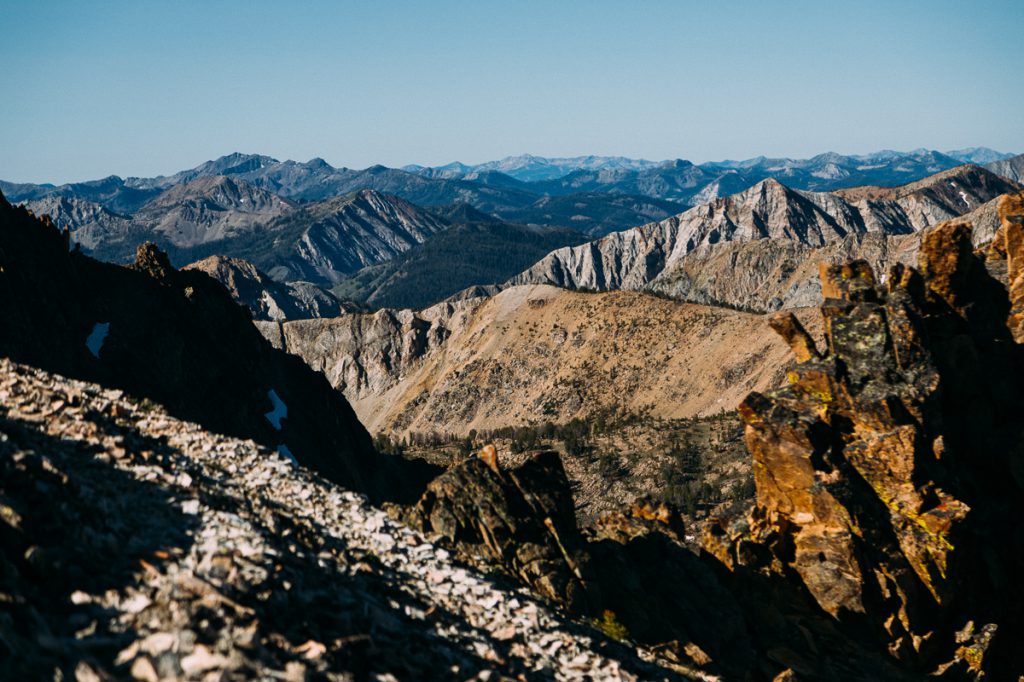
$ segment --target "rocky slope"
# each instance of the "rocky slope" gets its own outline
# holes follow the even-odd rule
[[[419,312],[389,310],[330,319],[258,324],[259,329],[278,347],[298,355],[344,393],[370,431],[397,433],[438,431],[463,435],[471,430],[555,422],[610,412],[643,413],[666,418],[720,413],[753,389],[763,390],[778,384],[787,350],[766,328],[762,317],[719,308],[688,305],[628,291],[594,295],[542,286],[521,286],[508,289],[493,297],[440,304]]]
[[[1013,182],[1024,183],[1024,154],[1006,159],[995,161],[986,165],[987,169],[1000,176]]]
[[[0,590],[6,597],[0,609],[0,675],[3,679],[154,680],[267,679],[296,680],[515,679],[684,680],[672,670],[644,662],[634,648],[610,641],[597,630],[570,622],[542,602],[456,563],[447,551],[393,521],[359,495],[336,486],[268,449],[209,432],[150,406],[139,406],[119,392],[0,360]]]
[[[101,248],[119,252],[132,250],[146,237],[144,229],[132,221],[131,217],[112,212],[97,203],[75,197],[45,196],[45,197],[24,202],[24,206],[37,216],[48,215],[59,229],[67,229],[73,233],[73,241],[88,251]]]
[[[388,260],[448,227],[449,223],[396,197],[367,190],[308,205],[298,205],[240,179],[222,176],[201,176],[186,183],[172,186],[144,205],[131,218],[115,215],[95,204],[70,204],[71,200],[47,198],[27,204],[38,213],[54,213],[53,220],[71,231],[71,239],[97,258],[113,262],[130,262],[138,245],[151,240],[169,253],[173,262],[183,264],[215,255],[247,259],[277,278],[292,281],[312,280],[326,285],[362,267]]]
[[[327,290],[308,282],[277,282],[247,261],[219,256],[213,256],[188,265],[183,269],[203,272],[219,282],[237,303],[249,309],[254,320],[273,320],[300,319],[337,316],[346,313],[355,312],[364,309],[359,304],[338,298]]]
[[[557,250],[523,273],[510,280],[509,284],[547,283],[570,288],[601,290],[642,288],[693,251],[721,243],[761,240],[784,240],[813,248],[839,241],[849,235],[914,233],[925,227],[972,211],[1002,194],[1014,190],[1017,186],[975,166],[963,166],[899,188],[858,188],[830,193],[813,193],[793,190],[771,179],[733,196],[702,205],[667,220],[617,233],[584,245]]]
[[[103,383],[165,406],[174,416],[199,422],[212,430],[247,438],[281,450],[334,480],[371,493],[402,489],[404,475],[411,485],[416,476],[391,469],[399,463],[381,459],[374,451],[369,436],[343,398],[319,375],[296,358],[272,349],[253,327],[249,313],[236,304],[221,286],[202,272],[173,270],[164,255],[151,245],[142,246],[131,268],[102,263],[69,248],[68,239],[47,220],[40,220],[0,199],[0,316],[15,323],[0,326],[0,355],[69,376]]]
[[[239,180],[223,176],[201,177],[186,183],[173,186],[148,202],[133,215],[134,220],[155,237],[162,237],[175,246],[186,247],[222,240],[241,234],[255,231],[267,223],[291,211],[293,204],[276,195]]]
[[[309,281],[320,284],[332,284],[365,266],[387,261],[449,227],[449,223],[403,200],[370,190],[362,190],[352,194],[305,206],[267,226],[264,234],[247,244],[228,244],[231,250],[252,255],[252,260],[276,279]]]

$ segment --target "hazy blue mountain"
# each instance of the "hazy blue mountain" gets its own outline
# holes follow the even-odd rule
[[[280,161],[264,155],[234,153],[168,176],[123,179],[114,176],[94,181],[61,185],[0,183],[0,187],[15,203],[55,196],[91,201],[117,214],[132,215],[163,191],[207,177],[229,177],[292,202],[317,202],[366,189],[395,196],[424,208],[463,203],[510,223],[567,227],[598,236],[675,215],[688,207],[740,192],[771,177],[794,189],[820,192],[862,185],[899,186],[960,165],[962,158],[979,160],[1001,157],[992,163],[1008,163],[1007,154],[984,148],[970,148],[945,154],[925,149],[902,152],[886,150],[865,155],[842,155],[830,152],[807,159],[771,158],[763,157],[696,164],[680,159],[658,163],[621,157],[591,156],[553,158],[525,155],[470,166],[458,162],[435,168],[412,166],[401,169],[374,166],[360,170],[334,167],[319,157],[306,162]]]
[[[60,197],[80,199],[98,204],[113,212],[123,214],[131,214],[159,193],[161,189],[151,188],[137,188],[127,186],[122,178],[113,175],[102,179],[56,186],[49,184],[19,184],[0,181],[0,189],[12,204],[49,197]]]
[[[572,228],[593,237],[597,237],[619,230],[624,225],[638,225],[655,220],[660,220],[685,210],[685,204],[639,195],[602,192],[582,192],[557,196],[543,196],[529,206],[498,211],[493,211],[493,215],[508,222],[532,225],[560,226]]]
[[[697,164],[681,159],[659,162],[608,157],[579,157],[572,159],[549,159],[527,155],[471,166],[454,164],[438,169],[417,167],[416,173],[425,177],[442,177],[470,181],[496,171],[523,182],[515,188],[552,197],[580,193],[604,193],[638,195],[689,205],[695,205],[744,190],[768,178],[773,178],[793,188],[811,191],[825,191],[861,185],[899,186],[957,166],[964,162],[981,163],[1008,158],[1007,154],[984,148],[970,148],[947,154],[925,149],[903,152],[887,150],[864,155],[843,155],[831,152],[804,159],[758,157],[744,160],[730,160]]]
[[[983,165],[1007,159],[1012,158],[1015,154],[999,152],[990,148],[984,147],[973,147],[969,148],[954,150],[945,152],[946,155],[965,163],[971,163],[977,165]]]
[[[514,156],[473,166],[466,172],[498,171],[522,181],[538,181],[549,180],[564,176],[573,171],[580,170],[595,171],[609,169],[621,169],[640,170],[655,166],[656,162],[617,156],[587,156],[548,158],[527,154]]]

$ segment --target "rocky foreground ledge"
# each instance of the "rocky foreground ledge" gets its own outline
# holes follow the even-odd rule
[[[419,534],[395,522],[360,495],[343,490],[256,443],[220,436],[171,417],[151,403],[134,401],[122,393],[0,360],[0,679],[204,679],[350,680],[439,679],[683,679],[680,674],[647,663],[631,648],[608,639],[595,630],[570,623],[530,596],[461,566]]]

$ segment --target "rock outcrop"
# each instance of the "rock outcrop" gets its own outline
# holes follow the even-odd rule
[[[461,554],[489,560],[556,601],[578,605],[582,600],[609,630],[655,647],[661,657],[685,669],[724,674],[726,679],[825,680],[1013,680],[1024,674],[1024,598],[1015,583],[1024,560],[1024,425],[1018,411],[1024,395],[1024,347],[1019,344],[1024,228],[1024,194],[1000,201],[1001,229],[991,249],[974,251],[969,223],[948,221],[924,233],[916,268],[895,264],[881,286],[866,261],[822,266],[825,342],[821,348],[792,313],[779,313],[770,323],[797,356],[784,389],[751,393],[739,406],[755,471],[756,503],[722,514],[704,527],[701,559],[682,551],[673,510],[646,503],[598,520],[592,530],[578,535],[570,516],[550,511],[565,507],[568,488],[563,476],[530,477],[521,472],[560,470],[548,454],[506,473],[490,451],[456,466],[409,513],[422,529],[443,533]],[[572,540],[564,562],[545,560],[533,564],[546,580],[526,570],[508,538],[545,539],[545,526]],[[531,505],[525,502],[543,493],[558,503]],[[1010,292],[990,273],[1007,270]],[[556,544],[550,543],[544,558],[557,557]]]
[[[212,256],[186,266],[182,269],[203,272],[219,282],[237,303],[249,309],[254,320],[277,321],[330,317],[363,310],[359,304],[339,299],[327,290],[308,282],[277,282],[247,261],[220,256]]]
[[[587,588],[591,570],[582,551],[583,542],[576,525],[568,481],[557,452],[540,453],[512,471],[500,468],[495,450],[490,446],[483,456],[470,458],[432,481],[419,501],[402,519],[422,531],[442,537],[455,545],[467,559],[486,554],[490,563],[498,564],[541,596],[560,604],[572,613],[587,612]]]
[[[987,272],[985,257],[973,253],[970,224],[954,221],[937,226],[922,239],[918,270],[896,265],[880,288],[866,262],[822,267],[827,350],[806,352],[808,341],[791,318],[777,321],[800,351],[787,388],[766,394],[753,393],[740,406],[754,463],[757,504],[746,516],[721,521],[706,530],[705,549],[728,569],[727,584],[746,595],[757,582],[796,585],[848,638],[887,653],[904,668],[919,675],[934,671],[948,679],[1015,679],[1024,669],[1017,642],[1022,634],[1024,607],[1013,576],[1024,560],[1024,543],[1019,524],[1024,476],[1024,426],[1017,410],[1024,393],[1024,355],[1007,328],[1010,307],[1005,289]],[[1023,213],[1019,195],[1001,201],[1002,234],[1010,267],[1024,252],[1016,238]],[[814,676],[821,667],[805,656],[790,666],[800,674]]]
[[[663,505],[637,504],[625,512],[602,517],[586,538],[575,523],[570,486],[556,452],[541,452],[511,470],[504,468],[490,446],[476,456],[463,461],[433,481],[421,499],[411,508],[393,512],[402,520],[455,550],[462,559],[479,565],[494,566],[573,615],[591,618],[601,628],[617,638],[657,646],[660,660],[679,671],[701,675],[700,665],[710,673],[740,674],[753,663],[753,652],[739,607],[717,581],[712,571],[681,545],[679,516]]]

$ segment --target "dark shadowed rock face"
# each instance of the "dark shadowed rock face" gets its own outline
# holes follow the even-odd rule
[[[252,439],[288,454],[338,482],[369,492],[401,487],[384,482],[386,468],[374,453],[370,438],[343,397],[299,359],[272,348],[254,328],[246,311],[233,302],[221,286],[201,272],[175,271],[165,255],[150,244],[140,247],[134,265],[128,268],[100,263],[69,248],[67,234],[0,199],[0,315],[6,321],[0,328],[0,355],[66,375],[95,381],[162,404],[178,417],[198,422],[214,431]]]
[[[502,567],[542,596],[563,605],[573,613],[588,610],[586,606],[587,567],[582,539],[576,526],[569,484],[559,456],[554,452],[542,453],[514,470],[501,470],[492,447],[486,457],[468,459],[432,481],[418,503],[403,515],[406,522],[423,531],[440,535],[452,543],[468,558],[480,556]]]

